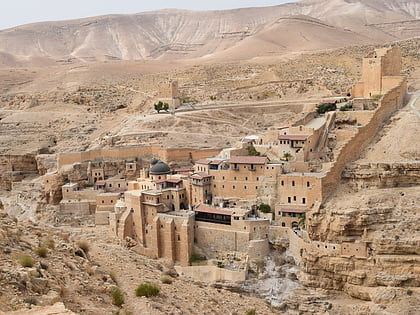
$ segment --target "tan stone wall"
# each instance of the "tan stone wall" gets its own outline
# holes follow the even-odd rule
[[[210,170],[208,173],[214,177],[211,188],[212,190],[213,196],[236,197],[248,200],[254,200],[261,195],[261,193],[265,187],[263,181],[268,178],[276,178],[278,174],[282,173],[282,166],[278,164],[255,165],[255,171],[249,171],[250,164],[238,164],[238,170],[228,169],[230,170]]]
[[[218,253],[222,253],[228,251],[234,251],[247,252],[249,244],[250,236],[249,230],[238,231],[228,225],[216,224],[204,222],[199,222],[195,221],[195,245],[197,246],[212,258],[218,255]]]
[[[234,271],[214,266],[190,266],[186,267],[176,266],[175,268],[180,275],[192,278],[193,279],[202,282],[228,281],[240,283],[245,281],[247,272],[246,270],[242,271]]]
[[[100,211],[95,213],[95,225],[109,225],[109,216],[110,212],[108,211]]]
[[[179,98],[178,83],[177,81],[171,81],[169,82],[165,82],[159,83],[157,96],[160,98],[166,99]]]
[[[267,239],[261,240],[251,240],[249,244],[248,255],[249,259],[252,260],[259,259],[263,259],[269,254],[270,250],[268,241],[268,237]]]
[[[298,174],[294,175],[290,174],[284,174],[279,177],[278,194],[278,203],[287,206],[287,205],[294,206],[304,206],[308,208],[312,207],[316,202],[322,200],[322,182],[321,178],[316,177],[303,174],[304,175]]]
[[[63,200],[60,203],[60,209],[59,213],[61,214],[72,215],[90,215],[94,213],[94,209],[95,205],[94,202],[85,201]]]
[[[218,154],[220,150],[212,149],[208,149],[198,150],[185,148],[183,149],[167,149],[156,146],[142,146],[140,147],[126,147],[107,149],[101,149],[81,152],[67,153],[61,153],[58,157],[58,164],[59,168],[65,165],[70,165],[79,162],[79,163],[90,160],[105,158],[123,159],[150,155],[157,156],[161,159],[168,162],[171,161],[175,162],[196,160]]]
[[[374,111],[370,111],[362,110],[360,111],[347,111],[343,112],[341,111],[337,112],[337,118],[338,120],[342,119],[347,116],[347,117],[351,117],[355,119],[358,124],[365,125],[370,122],[371,119],[374,114]]]
[[[108,194],[100,194],[96,195],[96,200],[97,210],[101,210],[101,207],[108,206],[109,206],[112,208],[113,208],[116,202],[120,199],[120,195],[119,193],[115,193],[111,194],[107,193]],[[103,208],[102,208],[103,210],[105,209]],[[110,210],[105,210],[108,211]]]
[[[330,195],[335,188],[337,184],[341,179],[341,173],[347,163],[357,159],[362,151],[371,140],[395,111],[403,106],[406,93],[406,81],[401,76],[400,84],[384,95],[380,101],[379,107],[375,110],[369,123],[359,128],[357,133],[343,146],[332,168],[322,180],[324,198]]]

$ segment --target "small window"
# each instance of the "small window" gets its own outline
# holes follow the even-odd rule
[[[246,182],[248,179],[248,177],[245,177]]]
[[[292,186],[295,186],[295,181],[292,181]]]
[[[296,201],[297,199],[297,197],[295,196],[293,196],[293,201]]]
[[[110,200],[110,203],[113,203],[113,200]]]
[[[236,188],[234,184],[232,187],[234,190]]]
[[[282,222],[281,225],[283,227],[287,226],[286,225],[285,222]]]
[[[306,198],[302,198],[302,203],[305,204],[306,204]]]
[[[291,203],[291,197],[288,197],[288,203]]]
[[[284,180],[281,181],[281,186],[284,186]]]
[[[245,191],[247,188],[247,186],[244,186]]]
[[[258,190],[258,186],[255,186],[255,189]]]
[[[259,177],[256,177],[256,181],[259,181]]]
[[[308,188],[309,186],[310,188],[310,182],[308,180],[306,184]]]

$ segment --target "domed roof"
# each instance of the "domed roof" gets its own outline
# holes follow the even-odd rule
[[[167,174],[171,172],[170,167],[165,163],[161,161],[158,161],[158,162],[154,164],[150,170],[150,174],[153,175],[160,175]]]
[[[159,162],[159,160],[155,158],[152,158],[151,162],[149,163],[152,165],[154,165]]]

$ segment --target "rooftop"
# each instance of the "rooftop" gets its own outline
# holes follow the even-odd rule
[[[291,208],[281,208],[280,211],[285,212],[300,213],[302,213],[307,212],[307,209],[303,209]]]
[[[198,172],[193,174],[189,177],[195,179],[199,179],[208,178],[212,176],[208,174],[203,172]]]
[[[200,212],[216,214],[227,215],[231,216],[233,212],[233,211],[228,209],[222,208],[216,208],[209,206],[201,204],[195,208],[194,211],[196,212]]]
[[[308,139],[309,135],[292,135],[288,134],[290,135],[279,135],[279,140],[293,140],[304,141]]]
[[[196,161],[195,164],[202,164],[207,165],[211,163],[211,160],[205,159],[200,159]]]
[[[268,158],[267,157],[255,156],[232,156],[229,161],[229,163],[242,164],[265,164],[268,162]]]

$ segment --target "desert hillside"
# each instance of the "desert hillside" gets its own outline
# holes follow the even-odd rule
[[[24,66],[112,60],[168,60],[193,59],[203,57],[221,59],[245,59],[256,56],[333,48],[358,44],[375,44],[414,37],[420,33],[420,6],[416,0],[357,1],[333,0],[304,0],[299,2],[270,7],[251,8],[221,11],[206,11],[200,12],[181,10],[165,10],[127,15],[109,15],[68,21],[48,22],[25,25],[0,31],[0,66]]]

